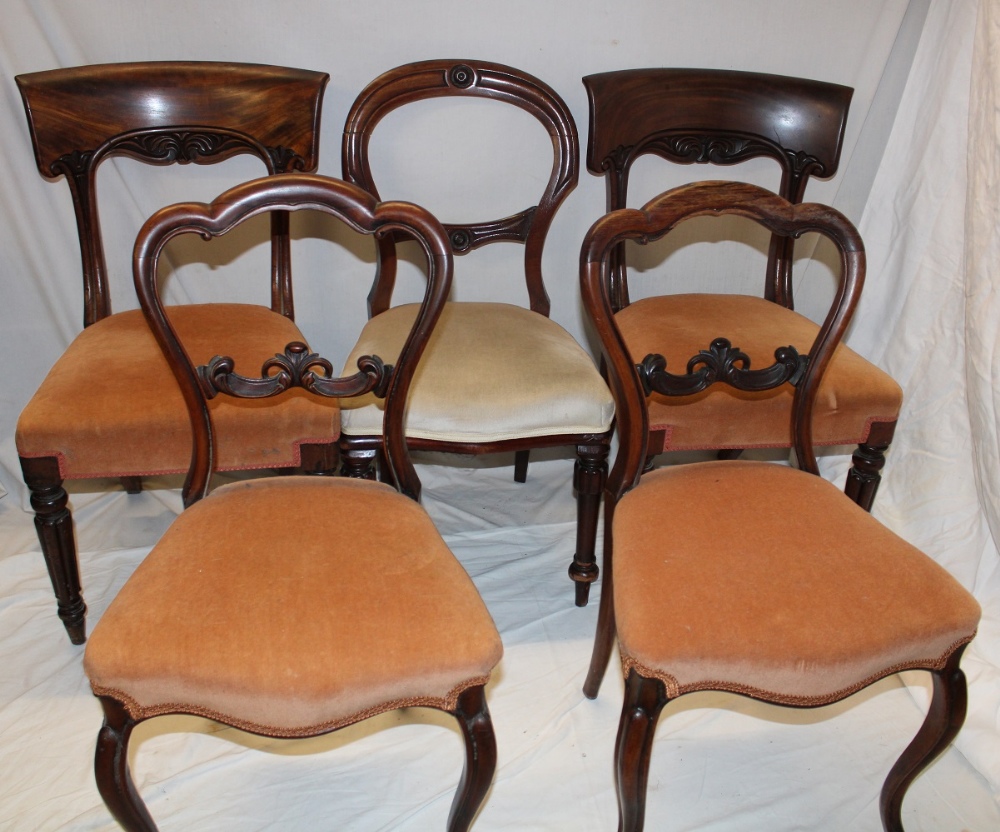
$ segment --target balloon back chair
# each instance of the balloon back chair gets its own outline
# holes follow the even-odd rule
[[[578,606],[586,605],[591,582],[598,576],[594,553],[601,491],[606,477],[609,431],[613,416],[612,397],[591,358],[564,329],[549,319],[550,305],[542,277],[542,250],[554,214],[577,182],[579,159],[577,131],[571,114],[562,99],[542,81],[510,67],[475,61],[433,60],[398,67],[376,78],[358,96],[348,116],[343,137],[343,177],[377,195],[369,158],[369,141],[378,122],[403,104],[435,98],[484,99],[510,104],[532,115],[547,131],[554,151],[551,172],[538,203],[506,219],[446,225],[454,255],[466,255],[488,244],[504,242],[524,245],[524,274],[530,309],[506,303],[449,302],[415,379],[406,425],[407,438],[414,449],[473,454],[515,451],[515,480],[524,482],[531,448],[575,446],[577,455],[574,478],[578,504],[576,554],[570,568]],[[396,237],[385,235],[378,240],[379,271],[369,297],[369,320],[348,362],[371,351],[391,357],[401,344],[417,308],[410,303],[390,307],[397,267]],[[380,448],[381,413],[377,402],[359,399],[343,407],[341,453],[356,475],[369,475],[369,464]],[[475,257],[466,270],[475,279]]]
[[[592,174],[606,176],[608,211],[626,207],[630,172],[635,161],[652,155],[677,164],[735,165],[753,158],[773,159],[782,171],[777,193],[792,203],[801,203],[810,176],[829,178],[837,172],[852,90],[848,87],[805,79],[745,72],[696,69],[633,69],[584,77],[590,105],[590,130],[586,164]],[[794,240],[774,233],[770,241],[763,296],[680,293],[629,301],[625,245],[612,254],[613,303],[623,335],[637,361],[650,353],[663,354],[670,363],[685,361],[719,332],[726,332],[749,353],[770,352],[780,344],[812,342],[818,327],[793,309],[792,278]],[[888,375],[845,346],[837,350],[817,398],[812,440],[815,445],[857,445],[845,490],[859,504],[870,511],[902,402],[902,390]],[[722,386],[682,400],[650,393],[650,455],[672,450],[715,449],[721,458],[735,458],[746,448],[787,447],[793,389],[787,384],[764,396]]]
[[[21,414],[16,431],[16,443],[42,549],[57,598],[58,612],[73,643],[84,642],[86,608],[81,591],[79,566],[64,480],[119,477],[130,494],[140,490],[142,476],[186,472],[190,454],[190,433],[183,397],[171,380],[169,368],[138,309],[113,313],[98,211],[96,173],[102,162],[117,155],[154,165],[215,163],[243,153],[261,159],[268,174],[316,170],[321,100],[329,77],[326,73],[269,66],[198,62],[154,62],[83,66],[18,76],[38,169],[48,180],[64,176],[73,196],[83,268],[84,329],[67,347]],[[336,471],[339,426],[337,405],[297,391],[281,403],[255,401],[210,403],[219,434],[215,465],[221,470],[299,467],[312,472]],[[248,304],[190,304],[176,310],[175,325],[189,336],[188,347],[200,362],[221,351],[258,365],[265,357],[258,344],[276,338],[286,342],[303,339],[294,323],[288,215],[276,211],[271,217],[271,308]]]
[[[620,448],[607,483],[603,586],[597,638],[584,693],[596,697],[616,636],[627,687],[614,755],[621,830],[642,830],[651,747],[658,716],[665,705],[686,693],[704,690],[726,691],[781,705],[810,708],[836,702],[884,677],[906,669],[927,669],[933,676],[933,697],[924,725],[888,774],[881,794],[881,817],[886,830],[901,830],[900,808],[907,786],[953,739],[965,719],[966,685],[958,660],[976,631],[981,610],[973,597],[933,560],[894,534],[819,474],[812,442],[817,398],[863,284],[865,263],[862,242],[852,225],[834,209],[815,204],[793,204],[754,185],[708,182],[667,191],[638,210],[624,209],[607,214],[589,230],[580,256],[584,305],[598,333],[616,401]],[[623,241],[655,240],[688,218],[725,214],[752,219],[783,238],[813,230],[830,238],[840,251],[842,273],[834,303],[814,340],[781,346],[772,354],[751,355],[719,336],[687,362],[672,363],[654,354],[635,361],[615,307],[615,252]],[[800,470],[780,463],[722,460],[671,466],[642,474],[649,441],[650,390],[672,398],[697,394],[716,381],[756,394],[787,382],[794,385],[792,435]]]
[[[451,830],[467,830],[490,786],[497,750],[483,689],[502,652],[498,633],[476,589],[417,502],[420,486],[402,434],[402,414],[414,369],[447,296],[453,266],[446,234],[432,215],[410,203],[381,203],[351,184],[310,174],[260,179],[229,190],[210,204],[181,204],[160,210],[141,229],[134,252],[135,278],[142,310],[182,392],[194,437],[192,462],[184,492],[187,506],[126,583],[97,624],[85,652],[84,667],[106,716],[97,743],[95,766],[99,789],[112,814],[128,830],[156,828],[132,781],[128,765],[128,739],[137,722],[168,713],[196,714],[264,736],[313,737],[399,707],[429,706],[455,715],[466,741],[466,765],[447,826]],[[332,378],[332,365],[300,342],[269,344],[276,352],[257,378],[238,374],[239,360],[220,355],[197,367],[175,322],[177,308],[164,307],[157,285],[157,262],[168,239],[187,233],[216,238],[250,217],[266,212],[319,209],[366,235],[400,229],[418,241],[428,264],[427,292],[394,369],[367,355],[349,377]],[[385,395],[386,459],[396,485],[339,477],[279,476],[232,483],[207,492],[215,457],[213,395],[257,398],[287,395],[291,388],[322,397],[350,396],[373,390]]]

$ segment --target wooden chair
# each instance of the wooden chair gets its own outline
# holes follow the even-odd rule
[[[135,572],[95,626],[83,664],[106,715],[97,743],[95,766],[99,790],[115,818],[130,831],[156,828],[128,773],[128,741],[136,723],[166,713],[197,714],[268,737],[316,736],[395,708],[427,705],[455,715],[466,741],[466,765],[447,826],[451,831],[468,829],[491,784],[497,749],[483,689],[502,652],[499,635],[476,589],[416,501],[420,487],[402,432],[402,413],[415,366],[447,296],[453,267],[446,234],[431,214],[409,203],[382,203],[348,183],[317,176],[294,174],[257,180],[227,191],[211,204],[180,204],[161,210],[144,225],[135,247],[136,282],[142,310],[184,394],[194,438],[194,456],[185,489],[186,508]],[[367,235],[398,228],[418,239],[428,264],[427,293],[393,371],[374,356],[365,357],[351,376],[332,379],[332,366],[301,343],[292,343],[263,366],[260,379],[238,375],[239,361],[220,356],[196,369],[174,325],[177,307],[167,312],[157,289],[156,266],[166,241],[180,234],[223,235],[250,216],[302,208],[319,209]],[[372,390],[387,394],[385,414],[386,458],[398,488],[357,479],[285,476],[231,483],[206,495],[214,456],[214,415],[206,401],[217,393],[266,398],[294,387],[322,396],[349,396]]]
[[[524,244],[524,275],[531,309],[504,303],[450,302],[418,372],[405,426],[411,448],[469,454],[515,451],[515,480],[525,481],[530,449],[574,445],[577,455],[574,477],[578,503],[576,554],[568,572],[576,584],[576,604],[586,605],[590,584],[597,576],[594,552],[600,497],[607,469],[609,430],[614,415],[611,395],[589,356],[565,330],[549,319],[550,304],[542,279],[541,260],[545,239],[556,210],[578,181],[578,140],[574,120],[560,96],[539,80],[509,67],[478,61],[433,60],[397,67],[374,80],[358,96],[348,116],[343,139],[343,177],[377,195],[369,161],[369,141],[378,122],[403,104],[439,97],[484,98],[513,105],[534,116],[548,132],[554,149],[551,173],[538,204],[503,220],[446,225],[454,254],[463,256],[485,245],[500,242]],[[391,357],[397,351],[417,309],[411,303],[389,308],[396,275],[396,239],[387,235],[378,240],[379,273],[369,296],[370,319],[349,359],[372,352]],[[343,407],[341,455],[355,475],[367,475],[380,446],[381,413],[376,401],[359,399]]]
[[[621,830],[642,830],[651,746],[658,716],[665,704],[692,690],[727,691],[786,706],[815,707],[836,702],[888,675],[914,668],[931,671],[935,691],[926,722],[889,774],[882,791],[881,814],[886,830],[901,830],[900,809],[907,786],[953,739],[965,718],[966,688],[958,660],[979,625],[979,605],[942,567],[885,528],[818,473],[812,439],[816,400],[863,285],[865,262],[862,241],[846,218],[827,206],[791,203],[759,187],[737,183],[707,182],[667,191],[638,210],[624,209],[607,214],[587,233],[580,258],[583,301],[598,333],[616,401],[620,447],[607,484],[603,585],[597,639],[584,691],[591,699],[597,694],[616,635],[627,684],[615,755]],[[720,337],[686,362],[673,363],[653,354],[636,363],[614,307],[614,255],[623,240],[655,240],[688,218],[724,214],[751,218],[782,238],[813,230],[829,237],[840,250],[842,273],[835,301],[813,343],[784,345],[770,354],[750,354]],[[802,471],[778,463],[726,460],[670,466],[642,475],[649,442],[649,391],[672,397],[697,395],[715,381],[757,394],[787,383],[794,384],[793,448]]]
[[[586,164],[592,174],[606,176],[608,211],[626,207],[630,170],[636,161],[651,154],[678,164],[734,165],[757,156],[776,160],[782,172],[778,194],[793,203],[801,202],[810,176],[831,177],[837,171],[852,89],[843,86],[802,79],[754,73],[696,69],[634,69],[584,77],[590,105],[590,134]],[[771,238],[763,297],[686,293],[647,298],[630,303],[624,245],[612,255],[614,310],[624,312],[617,321],[636,360],[651,353],[663,354],[671,364],[685,360],[721,332],[752,354],[771,351],[780,344],[810,342],[818,330],[812,322],[793,311],[792,280],[794,240],[774,234]],[[902,401],[902,390],[889,376],[845,346],[837,351],[816,401],[813,441],[816,445],[858,445],[844,490],[859,504],[870,511]],[[787,447],[792,391],[787,385],[764,397],[721,386],[689,399],[675,400],[653,393],[650,398],[650,455],[673,450],[718,449],[722,458],[736,458],[744,448]]]
[[[215,163],[243,153],[260,157],[268,174],[316,170],[321,100],[329,76],[325,73],[257,65],[191,62],[154,62],[83,66],[18,76],[38,169],[49,180],[65,175],[75,206],[83,268],[84,329],[66,349],[21,414],[16,431],[16,442],[42,549],[57,598],[59,614],[73,643],[84,642],[86,607],[81,594],[79,567],[64,479],[121,478],[130,494],[140,490],[142,476],[186,472],[190,455],[190,435],[181,391],[169,382],[169,368],[137,309],[113,314],[98,212],[96,173],[103,160],[121,155],[154,165]],[[318,401],[299,390],[282,402],[211,402],[220,436],[216,466],[219,470],[296,467],[315,472],[334,471],[337,464],[338,410],[335,402]],[[288,216],[276,211],[271,218],[272,249],[271,308],[244,304],[193,304],[178,310],[175,325],[188,336],[189,349],[201,362],[221,351],[257,365],[267,357],[259,345],[273,336],[284,343],[303,339],[293,320]]]

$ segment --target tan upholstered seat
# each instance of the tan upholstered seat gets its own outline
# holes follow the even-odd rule
[[[753,367],[768,365],[776,348],[792,345],[806,351],[815,339],[820,327],[802,315],[756,296],[681,294],[650,297],[632,303],[615,316],[634,360],[639,362],[652,353],[665,356],[668,370],[681,373],[690,358],[708,347],[705,331],[721,334],[754,359]],[[767,447],[789,446],[791,410],[794,388],[788,384],[763,393],[742,391],[720,384],[692,396],[670,398],[654,392],[648,400],[650,431],[664,431],[664,450]],[[895,423],[902,403],[902,390],[890,376],[844,345],[840,345],[825,375],[815,404],[814,445],[861,444],[867,440],[873,422]]]
[[[464,740],[465,764],[448,819],[448,832],[467,832],[487,794],[497,762],[496,742],[484,689],[503,652],[499,634],[478,592],[419,504],[420,483],[401,426],[414,371],[449,295],[453,265],[446,231],[432,215],[412,203],[382,202],[351,183],[319,176],[290,174],[256,180],[228,190],[209,205],[187,203],[164,208],[148,220],[137,238],[135,283],[144,318],[168,368],[159,385],[181,389],[191,454],[183,493],[185,508],[133,574],[99,620],[85,652],[84,668],[105,713],[94,760],[98,788],[111,814],[128,830],[155,832],[155,824],[130,776],[128,739],[138,722],[165,714],[195,714],[264,736],[313,737],[390,710],[421,705],[442,710],[455,717]],[[393,229],[417,239],[426,258],[425,296],[391,368],[371,354],[336,378],[330,361],[293,342],[263,371],[253,340],[278,333],[267,315],[236,344],[244,355],[205,361],[183,339],[213,334],[189,307],[163,307],[156,265],[166,243],[187,233],[213,240],[261,213],[315,210],[370,238]],[[385,396],[385,458],[393,485],[355,479],[284,475],[232,483],[209,493],[214,465],[214,445],[224,408],[254,402],[352,397],[373,391]]]
[[[975,634],[980,614],[979,605],[946,570],[878,522],[827,481],[808,473],[764,462],[711,462],[663,468],[645,475],[641,486],[622,497],[614,515],[615,599],[619,647],[625,672],[634,666],[642,675],[664,681],[669,698],[699,689],[728,690],[782,703],[808,706],[835,701],[887,674],[912,667],[943,667],[948,657]],[[705,506],[716,507],[710,523],[697,521]],[[783,509],[780,495],[790,495],[795,504]],[[650,533],[650,518],[655,518],[655,533]]]
[[[82,331],[55,365],[19,417],[16,439],[20,457],[57,457],[63,478],[182,473],[189,469],[191,453],[191,427],[180,389],[163,381],[171,378],[168,365],[139,309],[107,317]],[[283,399],[235,400],[220,396],[208,403],[219,433],[217,469],[226,470],[299,466],[301,444],[324,442],[339,435],[339,408],[336,401],[317,398],[297,389]],[[194,361],[202,364],[222,351],[236,359],[238,366],[258,373],[263,363],[291,341],[305,340],[293,321],[262,306],[220,303],[175,307],[171,317]]]
[[[605,495],[604,589],[585,695],[595,698],[617,639],[626,684],[614,760],[621,832],[640,832],[644,827],[650,758],[660,712],[675,699],[693,691],[728,691],[776,704],[811,708],[834,703],[885,677],[911,668],[930,672],[934,692],[923,726],[886,776],[878,809],[886,832],[902,832],[901,806],[909,784],[954,738],[965,719],[967,688],[959,661],[976,632],[981,612],[975,598],[935,561],[880,524],[857,502],[820,476],[814,445],[855,435],[865,424],[844,418],[857,407],[864,407],[899,388],[882,373],[861,372],[864,362],[840,343],[865,282],[865,246],[849,220],[827,205],[796,204],[755,186],[730,182],[702,182],[667,191],[637,210],[611,211],[589,229],[581,254],[581,295],[600,342],[616,402],[619,449]],[[812,230],[836,245],[841,267],[837,291],[820,328],[768,300],[680,295],[615,309],[613,261],[621,241],[657,239],[689,218],[728,214],[754,220],[782,241]],[[782,424],[800,470],[782,464],[726,459],[645,471],[655,424],[673,428],[677,444],[691,443],[700,426],[686,421],[690,413],[722,422],[721,398],[744,434],[777,445]],[[708,319],[715,334],[711,347],[692,345],[691,318]],[[782,324],[782,341],[766,334],[769,322]]]
[[[566,331],[550,319],[509,303],[448,303],[415,376],[413,392],[408,403],[406,427],[408,436],[447,442],[489,442],[557,434],[605,433],[610,427],[615,407],[610,392],[592,361]],[[412,324],[417,307],[411,303],[387,310],[368,321],[344,368],[351,368],[360,355],[376,353],[388,361],[393,360]],[[381,431],[382,403],[371,396],[343,402],[342,431],[349,435],[370,435]]]
[[[503,652],[498,633],[474,586],[418,504],[385,485],[360,480],[294,477],[229,484],[182,513],[134,574],[90,635],[84,667],[96,693],[122,699],[136,719],[179,710],[205,715],[259,733],[282,736],[313,735],[393,708],[422,705],[452,710],[461,690],[484,683]]]

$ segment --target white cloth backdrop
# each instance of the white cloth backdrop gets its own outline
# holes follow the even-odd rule
[[[938,559],[978,595],[985,623],[964,662],[970,681],[970,715],[960,743],[915,784],[904,808],[908,829],[990,829],[1000,827],[1000,571],[995,541],[1000,530],[1000,344],[997,113],[1000,84],[1000,19],[996,0],[771,0],[767,3],[624,0],[522,0],[490,5],[447,0],[369,4],[313,0],[132,3],[121,0],[6,0],[0,8],[2,100],[0,174],[0,330],[6,367],[0,405],[0,504],[0,774],[0,829],[110,829],[88,769],[100,716],[82,674],[79,651],[64,640],[38,549],[12,442],[17,413],[80,325],[82,306],[74,220],[65,182],[44,182],[34,167],[14,75],[58,66],[139,59],[209,59],[272,63],[328,70],[332,77],[324,108],[320,173],[339,174],[339,135],[350,101],[367,81],[398,63],[430,57],[475,57],[512,64],[542,77],[566,98],[586,143],[585,73],[636,66],[711,66],[806,76],[855,87],[840,174],[809,186],[808,198],[835,203],[859,223],[868,248],[869,280],[849,341],[899,379],[907,398],[876,505],[877,517]],[[483,593],[504,637],[506,655],[489,693],[501,749],[497,780],[477,829],[612,828],[614,812],[610,756],[622,689],[613,668],[596,703],[579,694],[597,609],[576,610],[564,571],[572,552],[571,460],[560,457],[532,464],[527,486],[512,486],[508,462],[423,466],[427,506]],[[166,722],[142,733],[135,760],[139,785],[164,829],[271,828],[439,829],[458,773],[457,739],[435,716],[404,714],[326,740],[296,744],[267,743],[197,721]],[[696,699],[661,725],[650,783],[658,827],[690,829],[877,829],[877,784],[921,719],[925,681],[911,673],[917,701],[890,679],[832,712],[787,712],[732,698]],[[490,106],[457,109],[443,103],[391,117],[376,136],[376,173],[385,195],[421,201],[444,218],[504,216],[533,197],[514,183],[545,174],[547,141],[523,115]],[[180,506],[175,481],[163,480],[136,498],[82,484],[71,488],[87,602],[95,619]],[[327,240],[341,231],[296,217],[294,242],[298,320],[315,348],[342,357],[359,327],[372,264],[370,246],[339,253]],[[128,277],[129,246],[142,219],[164,203],[208,197],[261,170],[243,159],[212,168],[149,170],[127,161],[106,164],[99,182],[116,309],[135,306]],[[640,291],[665,269],[679,290],[721,271],[720,290],[758,291],[767,240],[749,233],[733,244],[701,243],[695,230],[638,260]],[[553,225],[544,259],[554,318],[587,344],[575,279],[579,241],[604,204],[603,182],[585,172]],[[252,234],[225,247],[206,270],[198,246],[172,250],[174,300],[266,299],[265,280],[237,280],[236,271],[267,275],[267,247]],[[464,261],[458,262],[458,296],[523,301],[523,289],[503,277],[519,259],[511,247],[495,247],[476,286],[462,280]],[[798,245],[797,306],[815,316],[828,300],[832,282],[806,239]],[[693,177],[737,175],[735,170],[649,165],[635,175],[635,202]],[[363,276],[343,297],[334,294],[341,270]],[[764,164],[749,166],[749,179],[768,185],[774,172]],[[829,455],[824,473],[842,482],[846,462]],[[404,299],[418,276],[400,281]],[[457,188],[456,173],[476,183]]]

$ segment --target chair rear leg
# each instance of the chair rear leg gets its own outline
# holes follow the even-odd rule
[[[967,689],[965,677],[959,666],[964,644],[950,658],[945,668],[939,671],[932,671],[933,693],[927,716],[917,734],[891,769],[881,791],[880,810],[883,827],[886,832],[903,832],[901,809],[906,791],[915,778],[939,755],[945,750],[958,733],[965,720],[967,704]]]
[[[641,676],[632,668],[626,680],[625,698],[615,747],[615,772],[619,811],[619,832],[641,832],[644,826],[645,809],[649,767],[653,740],[658,719],[662,709],[668,700],[662,681]]]
[[[525,483],[526,481],[530,454],[530,450],[524,449],[515,452],[514,480],[519,483]]]
[[[30,491],[30,503],[35,512],[35,527],[57,601],[58,614],[73,644],[82,644],[86,639],[86,605],[82,598],[77,554],[74,539],[71,513],[68,507],[68,496],[63,487],[57,459],[53,457],[33,458],[20,458],[25,482]]]
[[[577,520],[576,551],[569,569],[569,576],[575,583],[575,604],[581,607],[588,604],[590,587],[600,574],[596,561],[596,543],[601,497],[607,477],[609,445],[606,440],[602,443],[577,445],[577,459],[574,472],[574,485],[577,495]]]
[[[142,477],[136,476],[124,476],[119,478],[126,493],[132,495],[141,493],[143,486],[142,481]]]
[[[616,625],[613,598],[613,544],[611,530],[613,506],[606,504],[603,561],[603,573],[601,595],[594,643],[590,665],[583,689],[586,698],[594,699],[598,694],[612,651],[616,635]]]
[[[852,458],[853,465],[848,474],[845,489],[847,496],[870,513],[881,479],[881,471],[885,463],[885,453],[892,441],[896,422],[873,422],[870,428],[868,438],[859,445]]]
[[[303,443],[300,447],[300,455],[301,469],[304,474],[319,476],[333,476],[337,474],[340,462],[340,453],[336,442],[329,442],[325,443]]]
[[[497,750],[495,736],[482,685],[467,689],[461,694],[454,714],[458,720],[466,745],[466,758],[462,776],[450,812],[447,826],[448,832],[464,832],[469,829],[491,786],[497,762]]]
[[[156,826],[133,784],[128,765],[128,742],[133,728],[137,724],[121,703],[111,697],[101,696],[100,700],[105,714],[104,722],[98,736],[95,757],[95,774],[99,791],[108,809],[121,826],[129,832],[156,832]]]

